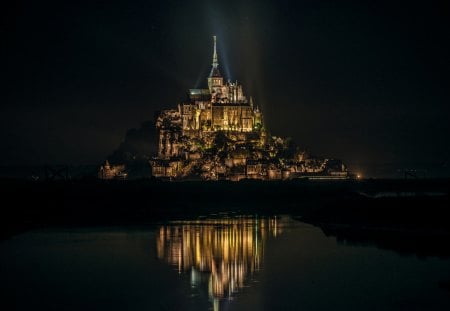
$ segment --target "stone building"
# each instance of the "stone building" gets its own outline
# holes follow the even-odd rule
[[[216,36],[214,36],[214,44],[213,59],[211,71],[207,79],[208,89],[190,89],[187,101],[179,105],[179,109],[182,120],[182,130],[187,132],[192,131],[215,131],[219,130],[248,132],[253,131],[256,126],[262,126],[262,116],[258,108],[253,106],[253,100],[248,100],[244,95],[243,88],[237,81],[233,82],[229,81],[225,83],[223,77],[219,69],[218,57],[216,47]]]
[[[110,165],[109,161],[107,160],[106,160],[104,165],[100,166],[99,170],[98,171],[98,178],[101,179],[105,180],[118,179],[125,179],[127,178],[127,174],[125,171],[125,165]]]
[[[270,180],[298,178],[304,176],[331,176],[333,171],[334,178],[348,178],[348,172],[344,166],[329,166],[330,160],[308,157],[304,151],[293,153],[286,139],[268,135],[264,126],[262,113],[251,97],[247,98],[244,93],[242,85],[235,81],[225,81],[220,71],[216,45],[216,37],[214,36],[212,67],[207,80],[207,88],[190,89],[185,100],[178,105],[177,109],[162,110],[155,119],[158,138],[158,155],[150,161],[153,176],[158,178],[181,179],[200,178],[208,180],[228,179],[238,181],[244,179],[257,179]]]

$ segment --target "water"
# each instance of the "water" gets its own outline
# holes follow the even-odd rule
[[[18,310],[40,309],[51,310],[330,310],[450,310],[450,292],[445,286],[450,279],[450,261],[448,257],[424,256],[419,257],[412,253],[399,253],[367,244],[353,244],[325,235],[321,229],[283,216],[268,218],[241,216],[233,217],[219,216],[215,218],[176,222],[137,228],[106,228],[50,229],[29,232],[0,243],[0,260],[1,300],[3,305],[13,305]]]

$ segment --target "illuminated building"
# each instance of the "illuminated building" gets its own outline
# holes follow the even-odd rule
[[[125,165],[110,165],[109,161],[107,160],[106,160],[104,165],[100,166],[98,173],[98,178],[101,179],[107,180],[114,179],[126,179],[127,175],[125,171]]]
[[[153,176],[158,178],[181,179],[201,178],[207,180],[217,180],[224,179],[236,181],[243,179],[256,179],[269,180],[298,178],[302,177],[336,179],[344,179],[349,177],[346,167],[338,160],[324,159],[309,156],[304,152],[292,148],[287,139],[268,135],[264,126],[262,113],[251,97],[247,99],[239,82],[225,82],[220,70],[216,46],[216,38],[214,35],[213,62],[207,81],[207,88],[189,90],[186,100],[178,105],[177,109],[162,110],[157,116],[155,121],[158,134],[158,155],[150,161]]]

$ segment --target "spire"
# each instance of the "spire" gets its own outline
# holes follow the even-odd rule
[[[214,34],[213,38],[214,40],[214,44],[213,61],[212,66],[215,68],[219,67],[218,66],[218,60],[216,46],[216,37]]]
[[[213,58],[212,66],[210,74],[210,77],[222,77],[222,76],[218,68],[219,64],[218,62],[218,58],[216,46],[216,36],[214,35],[213,37],[214,41],[214,45]]]

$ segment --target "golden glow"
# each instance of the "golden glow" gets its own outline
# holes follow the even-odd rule
[[[265,241],[268,236],[276,237],[282,232],[277,218],[262,219],[242,217],[238,218],[203,220],[184,222],[179,222],[160,228],[157,238],[157,254],[158,258],[167,262],[181,272],[191,272],[191,284],[195,287],[201,278],[196,276],[197,273],[208,273],[208,287],[209,295],[215,306],[218,299],[231,296],[244,286],[247,278],[260,269],[262,262]]]

